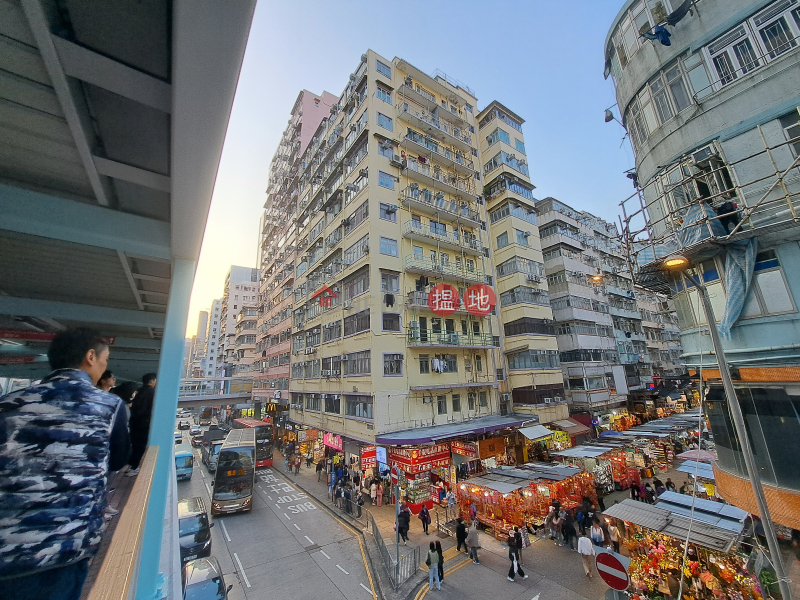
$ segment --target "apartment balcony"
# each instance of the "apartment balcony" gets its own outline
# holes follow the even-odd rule
[[[602,336],[578,334],[562,334],[557,336],[559,351],[564,352],[586,348],[600,349],[605,350],[616,350],[617,346],[615,339]]]
[[[402,170],[406,175],[429,188],[443,190],[457,196],[464,194],[475,196],[475,191],[472,181],[472,177],[468,177],[458,176],[441,170],[437,165],[433,167],[427,164],[421,164],[417,161],[412,159],[407,159],[403,161]]]
[[[628,331],[617,329],[615,329],[615,335],[618,340],[624,342],[635,342],[633,341],[646,342],[646,337],[644,332]]]
[[[610,304],[609,308],[609,312],[612,316],[621,317],[637,320],[641,319],[641,315],[638,310],[619,307],[616,307]]]
[[[486,283],[486,274],[481,270],[476,268],[470,269],[465,266],[457,267],[453,264],[437,261],[412,255],[406,255],[404,262],[405,271],[449,279],[469,281],[480,283]]]
[[[418,310],[423,309],[429,309],[428,301],[428,292],[416,291],[412,291],[407,294],[406,304],[409,308]],[[461,297],[459,305],[454,314],[470,314],[466,309],[463,299]],[[473,319],[479,319],[484,317],[472,316]]]
[[[466,153],[471,155],[471,151],[473,147],[471,136],[466,128],[455,127],[449,123],[441,120],[430,112],[423,109],[419,109],[401,101],[397,106],[399,117],[419,129],[428,133],[432,136],[459,148]]]
[[[568,306],[564,308],[557,309],[553,309],[553,317],[556,322],[575,321],[587,321],[596,323],[602,325],[609,325],[613,326],[613,320],[609,314],[586,309]]]
[[[480,227],[480,215],[478,211],[471,209],[466,201],[449,198],[442,192],[435,193],[428,189],[420,189],[417,184],[413,184],[401,191],[401,201],[406,208],[412,208],[430,216],[450,218],[476,227]]]
[[[447,147],[428,136],[409,130],[404,139],[407,148],[415,151],[418,155],[426,157],[448,168],[467,176],[473,176],[475,171],[474,166],[469,154],[466,155],[459,150],[453,150]]]
[[[579,249],[583,249],[587,246],[577,238],[562,232],[563,233],[555,233],[541,238],[542,249],[545,249],[552,246],[561,245],[567,245]],[[540,229],[546,229],[546,223],[540,219]]]
[[[621,364],[636,364],[641,363],[650,364],[650,358],[648,354],[630,353],[619,353]]]
[[[468,238],[464,235],[456,231],[441,233],[432,226],[425,226],[418,222],[412,221],[407,221],[403,226],[403,235],[408,238],[419,237],[425,238],[436,244],[442,248],[447,248],[478,256],[483,255],[483,246],[479,239],[475,238]]]
[[[413,327],[408,330],[407,337],[408,347],[429,347],[450,348],[455,347],[492,348],[499,347],[499,338],[485,333],[478,334],[472,333],[465,334],[456,332],[427,329],[421,329],[417,327]]]

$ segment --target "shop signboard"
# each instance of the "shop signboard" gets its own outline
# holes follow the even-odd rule
[[[318,437],[318,431],[315,429],[309,429],[305,430],[298,430],[297,434],[297,438],[299,442],[307,442],[316,440]]]
[[[479,459],[479,450],[477,444],[458,441],[453,441],[451,444],[452,453],[460,455],[472,459]]]
[[[326,432],[323,437],[323,443],[327,446],[339,451],[343,449],[342,439],[341,436],[331,433]]]
[[[393,448],[389,449],[388,456],[389,462],[400,467],[406,473],[421,473],[429,471],[435,467],[444,467],[450,465],[450,448],[449,444],[439,444],[433,446],[418,448]]]
[[[495,437],[487,439],[478,442],[479,454],[480,459],[488,459],[505,453],[505,437]]]
[[[373,444],[369,446],[362,446],[360,454],[361,462],[361,469],[364,470],[369,468],[375,467],[377,463],[376,448]]]
[[[455,486],[455,485],[457,481],[457,469],[455,465],[451,463],[450,470],[450,482],[451,486]]]
[[[378,446],[376,449],[376,456],[377,462],[386,465],[388,464],[387,451],[385,447]]]

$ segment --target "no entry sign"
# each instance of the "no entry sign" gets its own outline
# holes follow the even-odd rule
[[[393,486],[397,485],[399,480],[399,472],[397,467],[393,466],[391,469],[391,481]]]
[[[614,590],[623,591],[627,589],[629,582],[627,567],[621,561],[619,555],[609,552],[598,552],[596,556],[596,568],[601,578]]]

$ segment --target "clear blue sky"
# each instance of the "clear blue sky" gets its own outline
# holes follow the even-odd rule
[[[495,98],[527,120],[523,127],[531,175],[537,199],[552,196],[573,206],[616,221],[618,203],[634,191],[624,171],[634,166],[629,141],[621,143],[624,132],[617,123],[604,123],[604,109],[616,103],[611,80],[603,80],[603,47],[608,28],[625,0],[486,1],[482,2],[434,0],[316,2],[260,0],[255,13],[220,166],[192,297],[187,334],[195,333],[198,312],[208,307],[213,299],[221,296],[225,273],[230,265],[256,266],[257,231],[268,179],[268,166],[287,122],[292,105],[301,89],[340,94],[367,47],[390,59],[398,55],[429,74],[437,68],[474,89],[481,109]]]

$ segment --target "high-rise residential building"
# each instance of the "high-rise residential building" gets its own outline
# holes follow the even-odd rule
[[[209,317],[208,311],[200,311],[198,318],[197,333],[192,338],[192,344],[190,350],[190,361],[187,371],[186,377],[203,377],[205,374],[206,340]]]
[[[522,126],[525,120],[495,100],[477,115],[480,168],[483,174],[483,188],[488,216],[487,222],[491,248],[492,277],[495,277],[503,353],[499,355],[497,367],[501,373],[507,369],[507,377],[500,377],[502,398],[511,398],[515,411],[537,414],[536,405],[564,403],[564,383],[561,373],[558,348],[544,267],[533,185],[530,178]]]
[[[796,457],[800,449],[798,329],[800,289],[800,219],[800,115],[797,91],[800,86],[800,8],[795,0],[703,0],[693,12],[675,0],[653,2],[625,2],[609,31],[606,47],[606,73],[614,78],[618,105],[635,153],[635,171],[630,174],[638,189],[623,205],[623,227],[638,284],[671,294],[678,314],[682,344],[690,371],[699,372],[709,387],[705,405],[719,457],[714,466],[717,490],[724,499],[755,514],[757,510],[728,403],[719,381],[720,376],[697,289],[680,272],[666,271],[665,257],[687,265],[708,290],[724,349],[733,370],[734,385],[774,522],[800,529],[800,480]],[[639,35],[665,21],[670,24],[671,46]]]
[[[221,315],[222,299],[215,299],[212,304],[208,312],[207,326],[205,339],[204,358],[202,365],[202,376],[207,378],[216,376],[217,359],[219,348],[219,341],[221,333]]]
[[[231,266],[226,276],[223,296],[220,307],[220,332],[217,356],[217,376],[231,376],[235,374],[250,373],[255,356],[255,338],[258,301],[258,270],[251,267]]]

